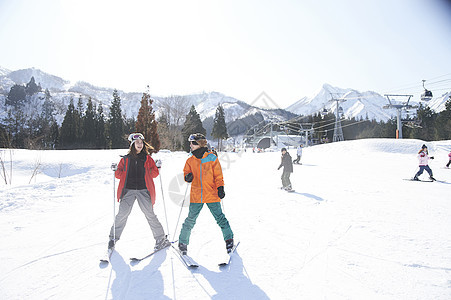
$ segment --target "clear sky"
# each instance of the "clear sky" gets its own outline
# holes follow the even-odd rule
[[[33,67],[71,81],[83,80],[99,86],[115,88],[126,91],[143,92],[148,84],[152,95],[162,96],[210,91],[216,91],[250,103],[264,91],[279,106],[284,108],[305,96],[313,96],[326,83],[343,88],[352,88],[362,91],[372,90],[382,94],[389,92],[404,93],[421,92],[421,80],[425,79],[434,84],[438,94],[451,90],[451,3],[444,0],[295,0],[158,1],[66,0],[0,0],[0,66],[13,70]]]

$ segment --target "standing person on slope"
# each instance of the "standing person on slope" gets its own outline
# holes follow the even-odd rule
[[[427,171],[429,175],[431,180],[435,181],[432,171],[428,165],[429,158],[430,159],[434,159],[434,157],[433,156],[429,157],[427,147],[424,143],[421,149],[418,153],[419,165],[419,170],[415,175],[413,179],[414,180],[418,181],[419,179],[418,177],[422,174],[425,169]]]
[[[112,167],[115,172],[115,177],[120,179],[117,191],[117,198],[120,203],[118,212],[115,219],[115,223],[110,230],[109,238],[108,249],[114,248],[115,244],[120,238],[136,199],[138,204],[146,218],[156,241],[155,246],[155,251],[164,248],[171,244],[167,239],[162,226],[154,212],[153,207],[156,198],[155,187],[153,179],[159,175],[159,169],[161,166],[161,160],[154,161],[149,154],[155,149],[145,142],[144,137],[141,133],[131,133],[128,138],[130,145],[128,154],[122,157],[117,167],[115,163]]]
[[[278,171],[282,166],[283,168],[283,172],[281,177],[282,181],[282,185],[284,190],[291,191],[292,189],[290,178],[291,173],[293,172],[293,168],[292,159],[286,148],[282,148],[281,151],[282,152],[281,163],[279,167],[278,166]]]
[[[189,242],[191,231],[195,224],[198,216],[205,202],[222,231],[226,246],[227,253],[232,250],[234,243],[232,230],[227,219],[222,211],[220,202],[225,196],[222,169],[218,157],[208,150],[206,146],[207,142],[205,136],[199,133],[190,135],[189,139],[192,156],[188,158],[183,169],[185,181],[191,184],[189,213],[182,226],[179,238],[179,249],[183,254],[187,254],[187,246]]]
[[[293,163],[299,164],[303,164],[299,162],[301,161],[300,160],[302,156],[302,149],[303,145],[301,143],[297,148],[297,157],[294,161],[293,159]]]
[[[449,160],[447,164],[446,163],[446,168],[450,168],[449,167],[451,163],[451,150],[449,154],[448,153]]]

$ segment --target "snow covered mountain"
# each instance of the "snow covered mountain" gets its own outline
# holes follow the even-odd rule
[[[308,115],[320,112],[325,109],[329,112],[336,113],[336,101],[331,101],[332,98],[341,99],[346,99],[338,104],[342,107],[345,118],[365,118],[374,119],[380,121],[386,121],[396,115],[395,110],[388,110],[381,108],[388,103],[387,98],[375,92],[370,91],[362,92],[352,89],[344,89],[332,86],[328,84],[324,84],[318,93],[313,98],[304,97],[295,103],[285,109],[296,114]],[[432,109],[438,112],[445,109],[445,103],[448,99],[451,93],[447,93],[439,97],[436,97],[427,103]],[[411,99],[410,104],[419,104]]]
[[[102,103],[106,116],[108,114],[114,89],[105,87],[98,87],[86,82],[80,81],[73,84],[62,78],[44,72],[38,69],[33,68],[14,71],[10,71],[6,69],[0,68],[0,103],[3,103],[11,88],[15,84],[19,84],[26,85],[33,76],[37,84],[40,84],[43,90],[48,89],[51,94],[57,110],[57,120],[61,124],[70,99],[74,99],[75,105],[80,97],[85,103],[90,96],[94,104],[98,105]],[[247,115],[259,113],[263,116],[271,117],[271,110],[261,109],[234,98],[222,94],[217,92],[204,92],[196,94],[184,95],[181,96],[188,107],[194,105],[202,120],[210,119],[214,118],[218,104],[222,104],[226,115],[226,121],[228,123]],[[128,118],[137,116],[139,109],[142,96],[142,92],[133,92],[129,93],[119,90],[118,93],[121,98],[121,106],[123,114]],[[151,95],[154,100],[154,109],[158,117],[162,111],[165,101],[172,96],[164,97]],[[44,97],[44,92],[34,95],[34,101],[37,102]],[[280,115],[277,111],[275,114]]]
[[[330,101],[333,97],[347,99],[343,102],[340,102],[345,118],[366,118],[387,121],[395,115],[395,110],[386,110],[381,108],[388,103],[385,97],[375,92],[362,92],[352,89],[343,89],[325,83],[315,97],[305,97],[284,109],[274,109],[262,108],[260,103],[255,103],[251,105],[239,100],[214,91],[180,96],[188,106],[194,105],[202,120],[211,125],[218,105],[222,104],[225,111],[226,121],[234,131],[241,132],[247,126],[263,120],[275,119],[281,121],[290,119],[298,115],[308,115],[325,110],[335,113],[336,109],[336,101]],[[106,116],[109,112],[109,107],[112,101],[113,88],[98,87],[86,82],[80,81],[73,84],[69,81],[57,76],[46,73],[38,69],[32,68],[13,71],[0,67],[0,104],[4,107],[4,102],[13,84],[27,84],[33,75],[36,83],[41,85],[43,90],[48,89],[51,94],[57,110],[57,121],[61,123],[71,98],[76,103],[80,97],[85,104],[89,96],[97,107],[101,102]],[[121,101],[123,114],[128,118],[137,116],[143,92],[126,92],[118,90]],[[445,103],[451,96],[450,92],[434,98],[427,103],[432,109],[438,112],[445,109]],[[166,97],[151,95],[155,101],[154,106],[157,116],[162,112],[164,104],[170,96]],[[43,97],[44,93],[37,93],[34,100],[38,105],[34,107],[39,110],[39,103]],[[5,113],[6,109],[0,111],[0,119]]]

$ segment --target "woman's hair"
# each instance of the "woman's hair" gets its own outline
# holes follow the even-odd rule
[[[427,155],[428,153],[428,149],[427,148],[423,148],[419,150],[418,153],[419,154],[424,151]]]
[[[155,152],[155,149],[145,141],[143,140],[142,139],[143,143],[143,150],[145,154],[150,155]],[[137,156],[136,148],[134,147],[134,143],[132,143],[129,148],[128,156],[129,155]]]

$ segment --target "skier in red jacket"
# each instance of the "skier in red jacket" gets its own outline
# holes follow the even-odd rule
[[[133,133],[129,135],[130,146],[128,154],[121,159],[118,166],[112,165],[115,172],[115,177],[120,180],[117,192],[118,201],[120,201],[119,210],[115,218],[115,222],[110,231],[109,238],[108,249],[114,248],[115,244],[120,238],[136,199],[147,220],[156,241],[155,246],[155,251],[164,248],[170,245],[165,234],[162,226],[153,210],[156,194],[153,179],[159,175],[158,167],[161,167],[161,161],[155,162],[150,155],[154,148],[144,141],[144,136],[140,133]]]

